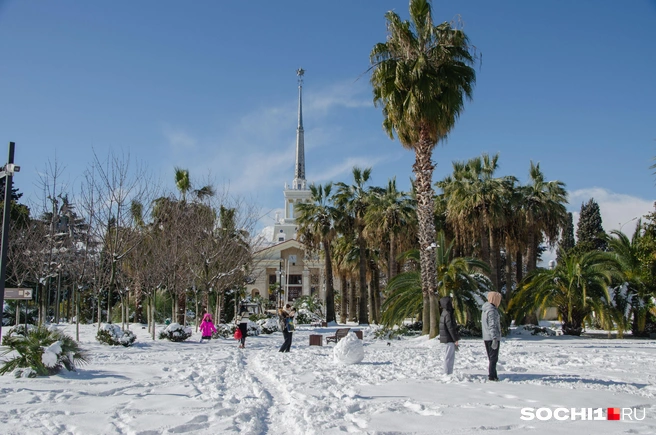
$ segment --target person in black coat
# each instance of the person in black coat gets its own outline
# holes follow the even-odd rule
[[[448,375],[452,374],[455,360],[455,353],[460,337],[457,330],[457,326],[451,297],[445,297],[440,300],[440,305],[442,310],[440,318],[439,328],[440,332],[440,342],[446,344],[444,363],[444,372]]]

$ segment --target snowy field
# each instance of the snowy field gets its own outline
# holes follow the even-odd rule
[[[0,376],[0,434],[334,434],[351,433],[374,434],[493,434],[523,433],[544,434],[656,434],[656,340],[555,337],[549,338],[515,334],[501,341],[499,369],[500,382],[487,382],[487,361],[481,339],[462,340],[456,359],[455,377],[445,378],[442,372],[442,347],[435,339],[411,338],[390,341],[374,340],[365,332],[363,363],[345,366],[333,361],[333,345],[308,346],[310,332],[330,335],[337,329],[301,327],[295,334],[291,353],[276,352],[283,340],[281,333],[247,338],[245,349],[238,349],[236,341],[219,339],[200,344],[197,332],[187,342],[152,341],[140,325],[132,325],[138,340],[131,348],[102,346],[94,339],[95,327],[82,326],[81,344],[91,357],[90,364],[47,378],[15,378],[11,375]],[[521,420],[522,408],[550,408],[542,411],[542,418],[557,408],[604,408],[604,419],[606,408],[638,408],[637,416],[645,419],[616,421],[562,420]],[[60,329],[74,337],[74,325],[60,325]]]

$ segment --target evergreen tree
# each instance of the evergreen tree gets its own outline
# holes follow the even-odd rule
[[[563,255],[568,253],[576,244],[574,236],[573,216],[571,212],[569,212],[566,219],[564,228],[563,228],[558,246],[557,260],[560,264],[562,254]]]
[[[591,198],[587,203],[582,204],[576,233],[577,239],[576,249],[578,253],[588,252],[594,250],[607,251],[607,237],[602,225],[602,220],[598,204]]]

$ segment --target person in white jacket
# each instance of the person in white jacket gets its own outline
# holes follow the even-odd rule
[[[502,297],[501,293],[495,292],[488,292],[487,297],[488,302],[485,302],[482,308],[482,316],[481,321],[483,338],[485,345],[489,361],[488,372],[488,379],[491,381],[499,381],[496,368],[499,354],[499,345],[501,337],[500,316],[498,310]]]

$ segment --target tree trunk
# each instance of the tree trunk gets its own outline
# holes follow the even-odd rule
[[[348,315],[350,321],[355,322],[358,320],[357,315],[358,311],[357,310],[357,287],[356,280],[353,275],[351,275],[350,282],[350,286],[349,297],[350,295],[349,304],[349,317]]]
[[[324,249],[326,281],[326,322],[331,322],[336,321],[335,308],[335,304],[333,276],[331,252],[330,240],[324,240],[323,243]]]
[[[397,265],[396,258],[396,252],[395,248],[396,238],[394,232],[390,232],[390,246],[389,253],[390,259],[389,257],[388,278],[388,283],[396,274]]]
[[[415,149],[415,162],[412,168],[416,178],[416,191],[419,247],[420,251],[421,280],[424,305],[429,305],[430,301],[429,294],[435,294],[437,288],[436,278],[435,251],[434,247],[436,242],[434,220],[434,191],[432,185],[432,176],[434,168],[431,158],[433,145],[427,135],[422,131],[420,135],[420,140]],[[430,319],[429,337],[434,338],[437,334],[437,319],[434,312],[429,306],[424,306],[423,334],[427,327],[426,322]]]
[[[340,319],[340,323],[344,324],[347,322],[348,308],[348,294],[349,296],[348,287],[348,283],[346,274],[342,273],[340,275],[341,298]]]
[[[518,285],[520,284],[523,279],[523,258],[521,249],[518,249],[516,253],[516,281]]]
[[[367,263],[366,242],[363,235],[363,228],[360,227],[358,231],[358,244],[360,253],[359,257],[359,282],[360,286],[359,291],[359,295],[360,303],[358,309],[358,322],[360,325],[369,324],[367,309],[367,303],[366,303],[368,295],[367,288],[366,275]]]
[[[495,287],[495,291],[499,291],[501,287],[500,282],[499,269],[499,265],[500,251],[497,242],[497,238],[493,229],[488,225],[489,230],[490,250],[490,254],[491,278],[493,283]]]
[[[374,306],[375,312],[374,321],[376,324],[380,324],[381,318],[381,314],[380,309],[381,305],[380,294],[380,273],[379,268],[375,265],[373,273],[374,275],[373,283],[374,295]]]
[[[428,335],[430,332],[430,316],[431,318],[430,309],[430,298],[428,293],[423,293],[422,298],[423,305],[422,310],[421,316],[422,320],[422,335]]]

